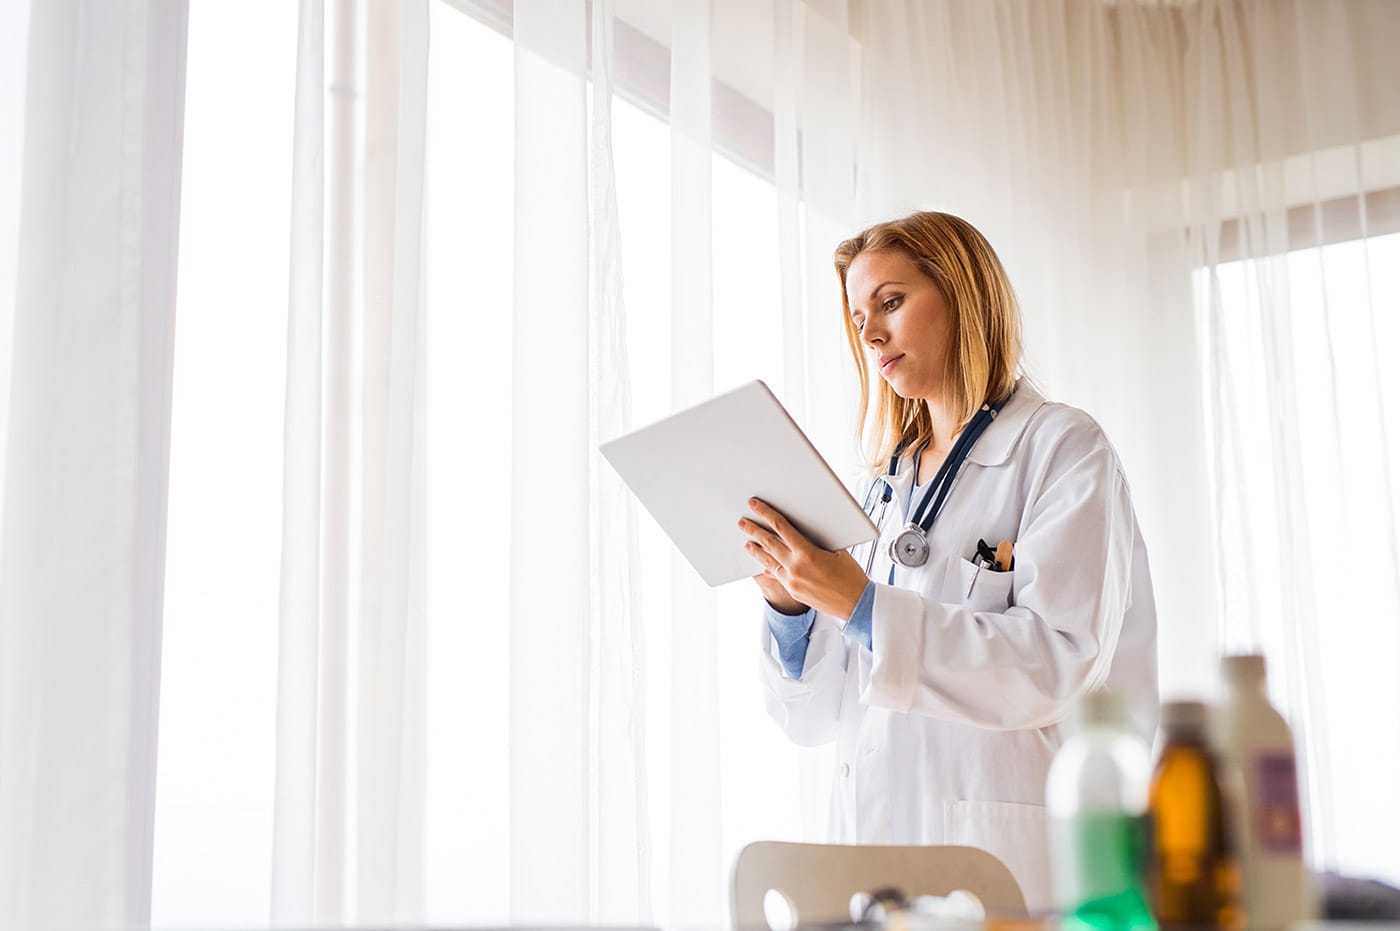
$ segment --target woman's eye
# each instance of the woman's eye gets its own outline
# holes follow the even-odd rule
[[[893,296],[885,300],[882,306],[887,311],[894,311],[902,302],[902,296]]]

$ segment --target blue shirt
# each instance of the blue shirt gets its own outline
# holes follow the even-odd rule
[[[790,678],[801,678],[816,612],[809,608],[805,613],[798,615],[781,614],[770,605],[766,605],[766,615],[770,631],[779,648],[779,656],[784,670]],[[843,636],[868,650],[872,650],[872,635],[873,605],[875,594],[875,583],[870,580],[865,588],[849,620],[843,629]]]

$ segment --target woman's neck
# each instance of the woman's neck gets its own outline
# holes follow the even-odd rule
[[[956,416],[951,407],[940,399],[926,399],[925,404],[933,430],[932,446],[945,450],[951,445],[958,426]]]
[[[933,437],[918,457],[918,466],[914,480],[916,484],[924,484],[933,476],[948,454],[953,444],[954,432],[957,426],[955,416],[940,401],[926,400],[925,404],[933,429]]]

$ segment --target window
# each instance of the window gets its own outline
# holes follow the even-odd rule
[[[263,0],[251,5],[192,4],[190,18],[153,904],[155,927],[259,926],[269,918],[276,721],[289,236],[297,6]],[[424,240],[428,664],[427,671],[426,918],[429,923],[498,924],[509,920],[509,806],[481,801],[508,798],[506,716],[488,713],[508,691],[506,666],[473,661],[482,640],[509,636],[481,619],[503,616],[507,550],[500,540],[510,510],[508,408],[493,402],[511,381],[514,49],[506,36],[445,0],[431,4]],[[668,414],[670,132],[654,110],[617,99],[614,126],[635,425]],[[782,386],[776,200],[772,183],[723,154],[713,160],[715,387],[719,391],[756,376]],[[729,851],[758,836],[795,836],[799,819],[797,792],[766,795],[753,791],[753,771],[794,771],[797,752],[764,716],[754,667],[752,623],[719,629],[724,843]],[[671,683],[666,624],[673,547],[640,511],[644,563],[639,573],[648,620],[649,770],[654,851],[664,852],[669,787],[666,707]],[[719,595],[729,616],[752,617],[751,594],[736,587]],[[248,49],[258,49],[259,68],[246,68]],[[655,901],[663,901],[664,878],[656,871]]]
[[[513,278],[513,48],[509,39],[443,2],[430,5],[431,50],[429,60],[424,240],[426,460],[427,748],[426,892],[428,922],[506,923],[509,915],[509,832],[507,715],[481,712],[500,705],[509,693],[506,665],[473,661],[482,637],[506,644],[508,632],[495,622],[482,631],[483,618],[507,617],[508,548],[503,535],[510,522],[510,407],[492,402],[510,387]]]
[[[507,527],[509,511],[509,426],[504,408],[486,402],[510,384],[513,177],[512,114],[513,50],[508,38],[447,2],[432,5],[425,276],[428,341],[429,651],[428,922],[493,924],[508,920],[508,861],[495,852],[508,849],[510,832],[505,766],[509,748],[504,716],[480,715],[508,693],[507,670],[473,661],[483,634],[472,618],[505,615],[499,580],[507,577],[506,550],[495,534],[469,528]],[[667,125],[649,109],[619,97],[614,100],[612,132],[619,204],[633,423],[638,426],[669,414],[670,329],[670,135]],[[715,387],[718,392],[757,376],[781,386],[776,197],[772,183],[727,156],[713,159]],[[795,771],[796,751],[768,721],[755,675],[752,624],[734,624],[719,631],[723,758],[721,768],[725,848],[732,851],[758,836],[794,836],[800,817],[794,792],[771,798],[753,790],[753,771]],[[664,856],[670,788],[667,715],[671,683],[667,626],[673,545],[639,508],[642,562],[638,570],[646,631],[648,778],[654,854]],[[752,617],[752,594],[737,586],[718,594],[728,617]],[[653,901],[664,902],[664,874],[654,868]],[[509,631],[489,631],[487,637],[505,639]]]
[[[1400,705],[1400,688],[1393,673],[1400,651],[1400,584],[1395,577],[1397,509],[1395,474],[1400,455],[1400,375],[1391,361],[1400,351],[1400,233],[1302,247],[1273,258],[1227,261],[1195,281],[1200,308],[1215,300],[1205,320],[1207,371],[1216,373],[1205,394],[1218,397],[1213,435],[1221,530],[1226,651],[1263,650],[1270,658],[1271,696],[1299,736],[1305,709],[1313,709],[1314,745],[1301,747],[1312,764],[1310,853],[1315,864],[1350,875],[1400,881],[1389,838],[1374,825],[1400,823],[1400,808],[1391,789],[1400,778],[1400,746],[1375,722],[1378,711],[1387,722]],[[1313,669],[1305,679],[1288,678],[1286,670]]]
[[[277,676],[284,384],[287,338],[288,260],[297,7],[279,0],[258,0],[244,4],[194,3],[190,9],[162,659],[152,917],[155,927],[254,926],[266,923],[269,910]],[[248,49],[257,49],[258,68],[247,67]]]

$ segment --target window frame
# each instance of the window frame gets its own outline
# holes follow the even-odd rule
[[[775,182],[775,150],[774,113],[718,77],[712,79],[713,149],[769,182]],[[669,125],[670,48],[619,17],[614,16],[614,93]],[[445,4],[483,23],[509,39],[513,38],[514,0],[440,0]],[[589,46],[586,59],[590,74],[592,66],[592,0],[585,0],[585,19],[589,33]]]

